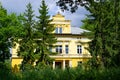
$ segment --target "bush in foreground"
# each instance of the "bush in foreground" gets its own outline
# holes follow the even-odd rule
[[[84,70],[80,68],[82,67],[72,68],[66,68],[65,70],[59,69],[54,69],[54,70],[49,67],[44,68],[42,69],[36,70],[38,69],[27,70],[23,72],[21,71],[17,72],[13,72],[9,69],[7,69],[3,64],[4,68],[0,66],[0,80],[120,80],[120,68],[114,68],[101,70],[99,69],[100,70],[95,69],[89,70]]]

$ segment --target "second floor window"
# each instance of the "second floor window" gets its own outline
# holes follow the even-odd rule
[[[68,45],[65,45],[65,53],[68,54],[69,53],[69,49]]]
[[[56,52],[58,53],[62,53],[62,45],[58,45],[56,48]]]
[[[62,33],[62,27],[56,27],[55,32],[55,33],[60,34]]]
[[[77,45],[77,53],[80,54],[82,53],[82,46],[81,45]]]

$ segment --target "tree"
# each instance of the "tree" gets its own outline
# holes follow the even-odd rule
[[[95,27],[94,20],[91,19],[91,16],[90,18],[88,14],[87,18],[86,18],[83,20],[81,21],[84,23],[80,28],[88,30],[90,32],[85,32],[81,34],[84,35],[89,38],[92,39],[94,37]]]
[[[90,8],[89,9],[87,8],[91,13],[90,17],[91,16],[92,16],[92,20],[89,18],[90,21],[94,21],[95,26],[94,29],[94,36],[92,42],[90,44],[90,48],[89,50],[92,56],[91,62],[92,60],[92,64],[93,66],[97,65],[96,66],[100,65],[102,67],[107,67],[109,66],[110,68],[110,65],[112,62],[111,58],[114,53],[114,50],[112,50],[112,46],[114,45],[109,44],[115,42],[110,38],[113,38],[114,34],[113,36],[114,32],[115,34],[113,26],[114,24],[112,22],[112,17],[114,16],[111,16],[113,12],[113,11],[112,7],[114,6],[110,6],[111,2],[112,1],[105,1],[103,2],[101,1],[97,3],[96,2],[90,6],[89,6]],[[108,6],[109,8],[111,11],[108,10]],[[99,59],[97,58],[99,55]]]
[[[10,50],[11,49],[13,45],[13,41],[20,26],[19,27],[20,23],[17,16],[15,16],[17,15],[13,13],[11,14],[7,14],[7,10],[3,8],[1,4],[0,5],[0,62],[6,63],[4,62],[9,59],[10,59],[11,55]]]
[[[120,58],[120,48],[119,50],[120,44],[120,38],[119,40],[120,34],[120,30],[119,32],[120,26],[119,28],[120,22],[120,18],[119,20],[120,14],[120,0],[114,0],[114,3],[111,4],[115,5],[113,7],[114,10],[113,15],[113,19],[114,21],[112,25],[113,25],[115,33],[113,38],[112,38],[114,41],[113,45],[114,43],[113,48],[113,50],[115,50],[113,55],[112,58],[113,64],[111,65],[120,66],[120,62],[119,64]]]
[[[118,65],[120,63],[116,62],[117,61],[119,61],[119,58],[117,58],[119,54],[119,42],[118,37],[119,31],[118,33],[119,18],[118,20],[119,12],[119,7],[118,5],[116,9],[115,6],[116,4],[111,1],[104,1],[106,2],[97,3],[97,4],[96,6],[95,4],[90,8],[94,8],[95,5],[95,8],[94,10],[91,9],[92,10],[87,9],[92,12],[91,13],[90,17],[92,15],[93,16],[92,19],[93,19],[94,19],[94,23],[96,25],[94,31],[95,31],[94,35],[93,40],[90,44],[90,51],[92,55],[92,56],[96,54],[97,52],[97,56],[95,57],[99,56],[100,57],[101,65],[103,65],[105,67],[109,67]],[[100,6],[102,7],[98,6],[97,8],[97,5],[102,5]],[[90,20],[93,21],[93,20],[91,20],[91,18],[89,18],[89,20]],[[116,60],[116,61],[113,60],[113,58]],[[93,11],[94,11],[96,12],[94,13]],[[94,60],[93,63],[95,63]],[[118,2],[117,5],[119,4]],[[117,10],[117,15],[116,13]],[[89,24],[88,21],[87,23]],[[95,10],[96,8],[96,11]]]
[[[36,65],[37,65],[42,62],[42,63],[46,65],[49,64],[50,64],[51,60],[50,56],[49,58],[50,53],[51,53],[49,49],[51,45],[52,47],[53,45],[56,41],[56,39],[53,33],[51,32],[53,32],[55,28],[54,27],[52,23],[51,25],[51,21],[53,20],[51,20],[49,15],[48,14],[48,9],[47,5],[46,5],[44,0],[42,0],[42,3],[40,7],[39,12],[39,14],[41,15],[37,16],[38,20],[36,26],[35,30],[36,28],[36,35],[39,35],[37,36],[38,40],[36,40],[36,44],[38,45],[36,49],[36,54],[39,54],[38,59],[36,63]]]
[[[19,47],[18,52],[18,56],[22,57],[23,59],[22,63],[21,68],[23,71],[25,69],[27,65],[31,65],[32,66],[36,58],[35,57],[34,51],[35,49],[34,34],[34,29],[33,29],[35,22],[33,18],[34,16],[33,12],[35,11],[32,10],[32,6],[29,2],[27,5],[27,9],[25,10],[26,12],[24,14],[24,19],[23,24],[24,32],[22,36],[20,36],[20,38],[18,42],[20,46]]]
[[[58,6],[64,11],[64,10],[68,10],[69,11],[70,10],[73,14],[79,7],[80,6],[84,6],[88,7],[89,5],[90,4],[94,2],[94,0],[58,0],[57,3]]]
[[[94,22],[94,36],[92,42],[90,42],[90,48],[89,50],[92,56],[92,66],[97,66],[99,65],[103,67],[109,67],[114,64],[114,66],[118,64],[119,58],[117,58],[120,52],[118,44],[119,46],[120,42],[119,44],[119,37],[118,39],[119,33],[119,15],[119,5],[120,1],[118,0],[87,0],[60,0],[56,3],[61,7],[61,9],[67,10],[71,10],[71,12],[75,12],[78,8],[79,6],[83,6],[90,12],[89,19],[86,21],[84,21],[88,23],[86,24],[91,24],[88,22]],[[99,55],[99,59],[97,58]],[[114,58],[115,60],[115,61],[113,60]],[[67,5],[68,4],[70,5]],[[116,61],[118,62],[115,62]]]
[[[81,21],[84,23],[81,27],[83,29],[84,29],[94,32],[94,23],[93,25],[94,21],[93,22],[89,16],[86,16],[88,17]]]

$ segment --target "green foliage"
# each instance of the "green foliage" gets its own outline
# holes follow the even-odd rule
[[[31,4],[29,3],[27,6],[27,10],[24,11],[26,11],[23,16],[25,17],[18,17],[22,20],[20,21],[22,24],[23,28],[21,32],[23,32],[19,35],[18,36],[18,42],[20,45],[18,51],[18,56],[23,58],[22,64],[21,65],[21,69],[24,70],[24,69],[29,70],[32,66],[34,63],[35,61],[37,66],[38,65],[36,68],[41,67],[41,68],[46,66],[46,64],[47,64],[51,65],[53,60],[53,59],[50,58],[49,55],[51,52],[49,50],[49,46],[55,43],[56,41],[55,37],[52,33],[54,30],[54,26],[51,24],[50,24],[52,20],[50,20],[50,16],[48,14],[48,9],[44,1],[45,0],[43,0],[39,10],[40,15],[36,17],[38,18],[38,20],[36,23],[34,19],[33,20],[34,16]],[[36,61],[37,59],[37,63]]]
[[[89,2],[89,6],[85,5],[84,6],[90,13],[90,15],[87,15],[87,19],[83,20],[84,24],[82,27],[82,28],[90,30],[92,32],[86,33],[83,34],[86,35],[90,38],[92,38],[92,40],[89,44],[89,46],[90,48],[88,49],[90,52],[92,56],[91,60],[88,62],[92,62],[88,65],[90,65],[94,67],[108,67],[115,66],[119,64],[119,63],[115,61],[120,59],[119,58],[114,56],[117,55],[118,57],[119,53],[119,45],[118,47],[119,43],[120,45],[118,37],[119,31],[118,32],[119,26],[118,27],[119,23],[119,19],[118,19],[120,11],[119,8],[119,0],[116,1],[118,2],[111,0],[104,1],[100,0],[99,2],[95,2],[93,0],[89,1],[87,2]],[[99,55],[99,60],[98,58]],[[94,36],[91,36],[92,35]]]
[[[25,13],[24,14],[23,23],[23,27],[24,31],[23,29],[24,32],[22,36],[20,36],[20,38],[18,42],[20,46],[19,47],[18,52],[18,56],[22,57],[23,59],[21,66],[21,69],[28,69],[29,65],[31,65],[32,66],[36,58],[35,57],[34,51],[35,49],[36,44],[35,46],[34,35],[34,29],[33,29],[35,22],[33,19],[34,15],[33,12],[35,11],[32,10],[32,6],[30,3],[27,5],[27,9]]]
[[[83,20],[82,21],[84,24],[80,27],[83,29],[90,30],[88,31],[94,32],[95,28],[94,24],[94,20],[92,19],[91,18],[88,14],[87,18],[86,18]]]
[[[10,76],[12,76],[12,74],[10,64],[11,63],[5,63],[7,62],[4,63],[0,62],[0,80],[6,80],[14,78]],[[7,78],[6,76],[7,74]]]
[[[27,71],[21,72],[22,71],[18,72],[14,72],[16,73],[11,72],[11,70],[7,67],[5,66],[9,64],[4,64],[4,65],[2,64],[3,67],[2,68],[0,63],[0,80],[29,80],[27,79],[32,80],[119,80],[120,78],[120,69],[119,67],[113,68],[105,68],[104,70],[102,69],[103,70],[99,69],[89,69],[85,70],[80,68],[82,67],[72,68],[68,68],[64,70],[60,69],[54,69],[54,70],[49,67],[47,67],[43,69],[36,70],[35,68]]]
[[[84,23],[80,28],[88,30],[90,32],[85,32],[81,34],[84,35],[89,38],[92,39],[93,39],[95,31],[95,28],[94,19],[91,18],[94,18],[88,15],[86,16],[88,17],[81,21]]]
[[[79,8],[77,7],[82,6],[86,8],[90,13],[90,15],[87,15],[87,19],[83,20],[84,24],[82,27],[83,28],[92,31],[88,33],[86,33],[82,34],[88,37],[88,38],[92,38],[92,43],[91,41],[89,50],[94,59],[90,60],[92,63],[90,64],[94,66],[94,65],[103,67],[120,66],[119,62],[118,62],[120,59],[120,51],[119,47],[120,43],[119,41],[120,33],[119,28],[120,30],[119,24],[120,26],[120,19],[119,21],[120,13],[120,0],[97,0],[99,1],[91,0],[58,0],[57,5],[63,10],[71,10],[69,11],[74,12]],[[99,59],[96,58],[99,56]]]
[[[10,49],[13,45],[13,41],[15,38],[15,36],[19,35],[17,33],[21,23],[19,21],[17,16],[15,16],[17,15],[13,13],[11,14],[7,14],[7,12],[1,5],[0,12],[0,62],[3,62],[4,63],[6,59],[9,59],[11,55],[10,53]]]
[[[40,7],[39,12],[39,14],[41,15],[37,16],[38,20],[36,24],[35,31],[36,29],[36,37],[37,35],[36,43],[37,45],[36,52],[34,53],[38,54],[38,59],[36,63],[36,65],[37,65],[42,62],[43,63],[46,65],[51,63],[51,58],[50,60],[49,54],[51,53],[49,49],[49,46],[54,44],[56,41],[56,39],[53,33],[52,35],[53,30],[54,32],[54,28],[53,24],[50,24],[52,20],[50,20],[50,16],[48,14],[48,7],[46,5],[44,0],[42,0],[42,3]]]

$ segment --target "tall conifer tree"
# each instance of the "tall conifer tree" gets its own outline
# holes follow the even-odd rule
[[[119,30],[119,18],[118,20],[119,16],[119,12],[120,14],[119,7],[120,7],[119,4],[120,1],[118,0],[117,1],[111,0],[99,0],[99,2],[94,2],[93,0],[92,4],[91,2],[88,8],[88,6],[85,6],[87,10],[89,10],[91,14],[88,16],[88,20],[84,21],[89,25],[89,22],[93,22],[94,26],[95,26],[93,32],[94,30],[94,36],[92,42],[90,44],[90,48],[89,50],[92,55],[93,56],[91,60],[94,67],[96,65],[100,65],[103,67],[109,67],[113,66],[118,65],[118,61],[120,61],[119,58],[117,58],[119,54],[119,39],[118,37],[119,33],[118,28]],[[117,62],[116,62],[112,59],[114,58]],[[99,56],[99,59],[96,57]],[[96,61],[96,64],[95,63]],[[99,61],[99,64],[98,63]]]
[[[53,20],[51,20],[49,15],[48,14],[48,9],[47,5],[46,5],[44,0],[42,0],[42,3],[39,9],[39,16],[37,16],[38,19],[36,29],[38,36],[39,40],[36,41],[36,42],[38,45],[36,49],[36,53],[39,54],[38,61],[37,59],[36,65],[37,65],[42,62],[42,63],[46,65],[50,63],[51,59],[49,56],[51,52],[50,51],[49,49],[51,45],[52,46],[56,41],[56,39],[53,33],[51,32],[53,32],[55,28],[54,27],[52,23],[51,25],[51,21]]]
[[[95,26],[93,32],[94,30],[94,36],[92,42],[90,44],[90,48],[89,50],[92,56],[91,62],[93,67],[98,67],[100,65],[102,67],[108,67],[118,65],[118,64],[120,60],[119,58],[120,58],[119,39],[119,25],[118,27],[120,21],[119,20],[120,8],[119,3],[120,5],[120,0],[62,0],[64,1],[60,0],[56,3],[61,7],[61,9],[69,10],[68,9],[72,11],[70,12],[74,12],[78,9],[79,5],[82,6],[84,6],[90,13],[91,14],[87,17],[89,18],[87,23],[89,24],[89,22],[93,22],[94,26]],[[97,58],[99,55],[99,59]],[[65,5],[68,4],[70,5]]]
[[[27,8],[25,11],[26,11],[24,14],[24,24],[23,22],[24,30],[24,34],[19,41],[19,46],[20,44],[18,51],[18,56],[22,57],[23,59],[21,67],[21,69],[25,69],[27,65],[33,65],[34,61],[35,61],[35,57],[34,52],[35,48],[34,37],[33,39],[34,28],[33,30],[34,24],[35,22],[33,18],[34,18],[34,16],[31,3],[28,3]]]
[[[113,46],[113,50],[115,50],[113,56],[112,54],[112,58],[113,64],[112,65],[116,66],[120,66],[120,62],[119,64],[120,60],[120,25],[119,27],[120,23],[120,18],[119,20],[120,14],[120,0],[113,0],[114,3],[111,4],[115,5],[113,7],[114,11],[113,9],[113,18],[111,19],[115,20],[113,22],[114,26],[113,24],[115,35],[114,33],[113,41],[114,39]]]
[[[114,54],[114,50],[112,50],[112,48],[113,44],[112,45],[109,43],[113,43],[113,42],[112,38],[113,38],[114,35],[113,35],[115,32],[113,27],[111,27],[115,24],[112,23],[113,4],[112,7],[110,7],[111,1],[107,1],[101,0],[98,2],[92,2],[90,6],[89,7],[89,8],[86,7],[91,13],[90,17],[91,16],[92,16],[92,20],[90,18],[88,19],[92,21],[93,19],[94,25],[95,23],[94,27],[95,25],[94,30],[94,36],[92,42],[90,44],[90,48],[89,50],[92,56],[93,56],[91,60],[93,68],[94,67],[96,66],[97,68],[100,64],[101,67],[106,67],[110,66],[111,62],[112,62],[111,59],[112,55]],[[108,8],[109,6],[109,10]],[[99,55],[99,59],[98,57]],[[110,10],[112,11],[109,11]]]

